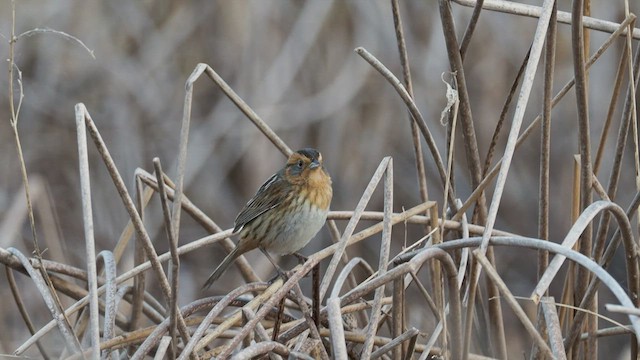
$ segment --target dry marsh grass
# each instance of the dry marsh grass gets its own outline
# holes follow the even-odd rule
[[[640,69],[640,29],[636,27],[637,2],[543,1],[530,5],[498,1],[315,1],[114,2],[44,3],[7,1],[0,5],[1,56],[9,61],[0,85],[7,95],[0,102],[10,121],[0,123],[0,260],[7,274],[2,280],[0,353],[37,358],[348,358],[376,359],[597,358],[637,357],[640,330],[638,240],[640,193],[636,86]],[[306,146],[320,148],[334,180],[334,200],[326,227],[303,251],[309,258],[301,264],[283,257],[281,264],[294,270],[289,278],[268,280],[274,271],[259,252],[246,254],[207,292],[198,291],[206,276],[233,246],[230,225],[240,206],[293,149]]]

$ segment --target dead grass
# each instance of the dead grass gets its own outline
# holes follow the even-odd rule
[[[619,22],[604,21],[589,2],[575,1],[570,9],[556,9],[553,0],[536,7],[486,0],[482,9],[467,0],[427,5],[394,1],[366,3],[295,2],[277,15],[263,2],[216,2],[197,8],[170,2],[159,7],[97,5],[104,13],[137,14],[138,18],[93,22],[120,33],[104,45],[94,31],[78,37],[57,29],[16,30],[16,25],[33,18],[12,10],[23,5],[10,2],[10,32],[2,34],[8,46],[8,100],[11,153],[1,155],[6,181],[0,238],[0,262],[6,266],[6,295],[0,305],[6,331],[0,337],[1,350],[18,356],[80,358],[305,358],[473,359],[492,358],[610,358],[628,351],[635,359],[638,350],[640,277],[637,246],[640,163],[635,86],[640,68],[636,19],[627,1],[617,5]],[[235,262],[242,280],[228,273],[209,294],[196,291],[205,276],[233,245],[227,225],[249,192],[260,183],[256,175],[278,167],[274,149],[287,157],[292,145],[320,147],[334,178],[336,196],[323,237],[332,237],[332,246],[315,241],[305,249],[309,259],[295,267],[291,277],[266,282],[262,263],[251,253]],[[62,56],[45,75],[71,78],[60,86],[73,91],[77,74],[91,73],[66,104],[54,95],[29,97],[31,86],[41,95],[27,58],[42,62],[39,50],[16,51],[39,36],[66,39],[105,62],[102,74],[83,61],[63,70]],[[76,127],[60,125],[75,135],[52,140],[39,107],[55,107],[47,116],[67,119],[74,104]],[[105,97],[92,82],[109,76],[120,94]],[[75,159],[54,164],[37,164],[45,149],[51,158]],[[508,32],[520,33],[521,49],[508,43]],[[241,56],[230,50],[209,62],[208,55],[225,48],[245,51]],[[269,64],[247,61],[258,54],[274,60]],[[484,68],[491,62],[506,64],[488,75]],[[23,192],[8,200],[6,194],[22,183]],[[118,43],[128,51],[104,54]],[[569,13],[590,15],[573,23]],[[228,45],[220,34],[233,34],[234,42]],[[182,90],[182,116],[175,108]],[[521,13],[535,17],[526,25]]]

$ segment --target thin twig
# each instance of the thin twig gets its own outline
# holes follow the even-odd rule
[[[15,37],[15,41],[17,41],[24,37],[29,37],[40,34],[52,34],[57,35],[67,40],[69,40],[78,44],[85,50],[88,52],[91,57],[95,60],[96,58],[93,50],[90,49],[83,41],[76,37],[65,32],[47,28],[35,28],[24,32]]]
[[[172,292],[169,306],[170,316],[170,334],[172,354],[175,358],[177,349],[177,340],[176,336],[177,328],[177,311],[179,311],[177,301],[178,297],[180,261],[177,248],[177,230],[172,227],[172,217],[169,211],[169,206],[167,197],[164,186],[158,186],[165,228],[165,232],[168,239],[171,256],[171,262],[170,275]],[[159,158],[154,158],[153,163],[157,181],[159,183],[163,183],[163,172],[160,160]]]

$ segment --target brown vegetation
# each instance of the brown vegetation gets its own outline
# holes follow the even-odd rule
[[[640,200],[636,85],[640,68],[640,29],[635,28],[638,3],[593,4],[588,0],[557,4],[550,0],[534,6],[486,0],[482,9],[473,1],[264,1],[149,2],[1,3],[2,58],[7,60],[8,77],[0,83],[8,95],[0,101],[10,120],[0,123],[0,260],[7,272],[2,282],[0,352],[41,358],[146,357],[204,358],[255,357],[428,359],[437,356],[452,358],[610,358],[638,351],[640,277],[637,210]],[[326,228],[302,251],[309,257],[302,265],[283,257],[284,267],[294,269],[289,278],[268,281],[274,270],[258,251],[241,258],[208,292],[198,292],[207,275],[233,246],[230,227],[236,213],[257,187],[293,149],[307,146],[320,149],[334,181],[334,199]]]

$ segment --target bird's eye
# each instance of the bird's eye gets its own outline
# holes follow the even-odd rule
[[[296,164],[298,168],[301,168],[299,169],[303,168],[304,164],[303,160],[298,160],[297,164]]]

